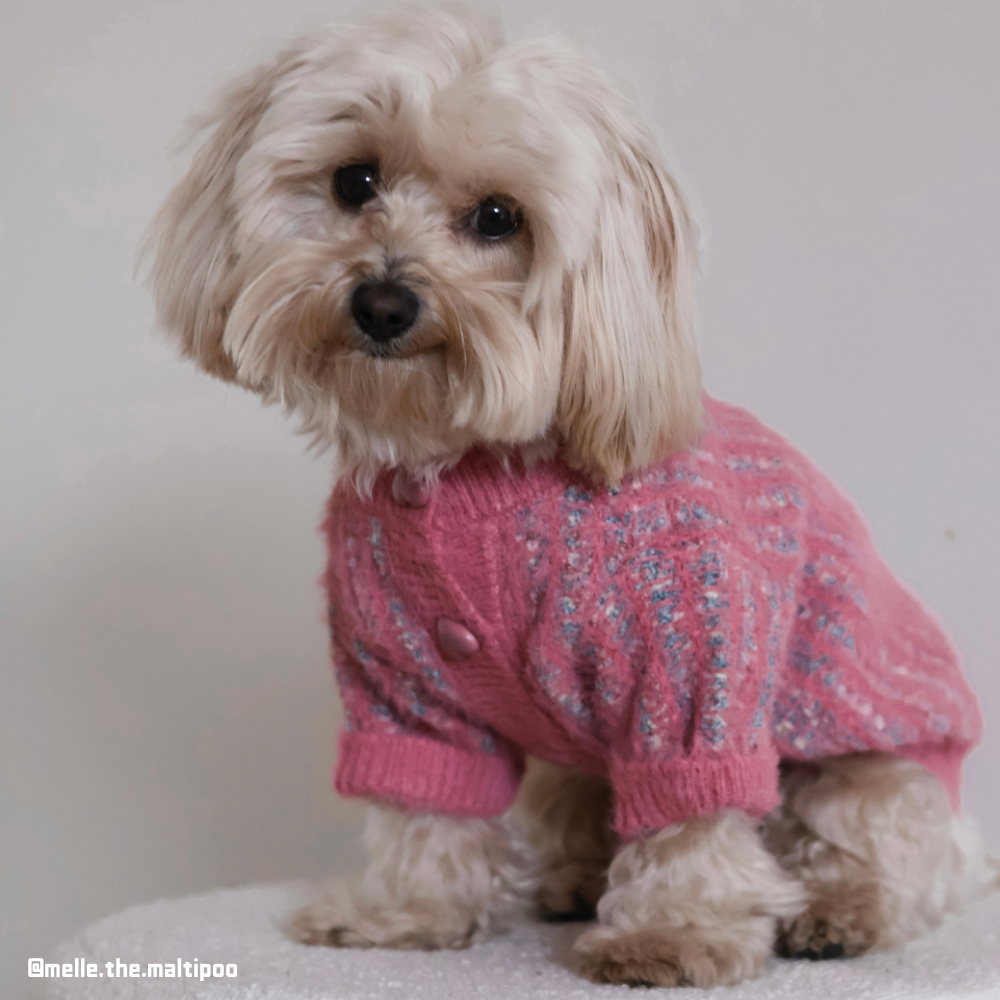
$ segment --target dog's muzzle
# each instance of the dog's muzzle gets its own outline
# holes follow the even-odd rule
[[[379,343],[384,343],[399,337],[413,326],[421,307],[420,301],[414,292],[404,285],[396,282],[365,282],[357,287],[351,298],[351,313],[359,329],[370,338]]]

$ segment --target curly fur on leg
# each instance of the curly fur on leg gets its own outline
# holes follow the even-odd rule
[[[521,794],[518,810],[524,817],[527,836],[538,858],[539,884],[535,899],[537,912],[541,919],[552,921],[591,920],[596,914],[597,903],[607,886],[607,873],[617,843],[611,829],[612,791],[607,779],[561,768],[538,761],[532,761]]]
[[[783,921],[778,950],[787,955],[816,959],[840,957],[901,946],[938,926],[947,914],[959,912],[969,902],[987,895],[996,885],[997,873],[990,865],[973,823],[955,816],[940,781],[919,764],[882,754],[859,754],[786,767],[782,781],[784,806],[767,820],[764,840],[786,870],[804,883],[811,900],[805,911]]]
[[[464,948],[485,938],[493,919],[525,906],[536,886],[534,863],[517,823],[508,816],[491,819],[462,818],[430,814],[407,815],[387,808],[373,807],[369,813],[364,839],[372,860],[358,883],[339,883],[323,898],[300,910],[293,919],[290,933],[298,942],[345,947],[377,946],[404,949]]]
[[[780,867],[763,846],[753,820],[736,810],[724,810],[665,828],[649,838],[627,844],[619,850],[608,873],[609,888],[598,904],[599,926],[584,933],[576,943],[584,975],[597,982],[668,986],[691,985],[702,987],[734,983],[758,973],[772,951],[777,920],[801,912],[806,898],[800,884]]]

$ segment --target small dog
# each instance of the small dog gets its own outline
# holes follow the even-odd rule
[[[878,559],[857,512],[800,454],[745,413],[703,397],[692,322],[696,234],[682,195],[614,81],[563,39],[504,43],[496,24],[458,8],[409,10],[312,34],[236,83],[206,124],[215,127],[157,218],[150,237],[151,279],[162,324],[200,367],[299,413],[306,431],[335,454],[339,477],[327,524],[332,642],[348,720],[338,761],[337,788],[376,800],[365,838],[373,860],[361,879],[300,912],[293,926],[299,941],[344,946],[459,948],[481,940],[497,917],[532,900],[544,917],[598,919],[576,942],[583,974],[602,983],[714,986],[753,976],[773,952],[824,959],[904,944],[990,889],[995,876],[971,825],[952,811],[962,757],[979,737],[979,712],[946,638]],[[514,809],[527,752],[549,763],[532,768]]]

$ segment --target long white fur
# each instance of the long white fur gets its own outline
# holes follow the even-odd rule
[[[597,981],[705,986],[737,982],[758,972],[772,952],[777,918],[792,917],[803,909],[806,896],[801,884],[785,872],[763,846],[752,821],[736,810],[723,811],[671,826],[646,839],[625,845],[617,854],[609,870],[609,888],[598,904],[599,926],[583,934],[576,943],[586,974]]]
[[[566,459],[612,481],[697,439],[702,388],[694,338],[692,285],[698,238],[681,194],[617,83],[563,38],[505,43],[497,23],[454,6],[400,11],[310,34],[235,82],[201,124],[208,135],[153,224],[147,247],[151,282],[164,330],[205,370],[286,406],[363,492],[386,467],[431,481],[475,444],[531,457],[561,448]],[[784,807],[763,829],[731,810],[695,819],[621,846],[607,830],[610,791],[594,776],[533,777],[525,796],[526,818],[477,819],[375,810],[365,838],[373,859],[364,876],[299,914],[292,928],[299,940],[345,946],[463,947],[485,936],[495,918],[536,898],[548,915],[581,915],[597,903],[598,926],[579,939],[582,971],[608,982],[714,985],[754,975],[778,940],[787,951],[852,953],[904,943],[988,889],[994,876],[971,829],[953,817],[938,782],[914,764],[857,756],[791,772]],[[350,296],[360,282],[391,278],[418,292],[423,307],[415,327],[394,345],[374,351],[351,318]],[[512,238],[492,244],[475,237],[465,221],[474,205],[499,194],[518,206],[525,223]],[[351,162],[378,162],[380,195],[357,212],[343,207],[331,191],[334,170]]]
[[[536,861],[515,818],[479,819],[421,814],[407,816],[397,811],[373,806],[369,811],[364,840],[372,859],[360,880],[335,884],[326,896],[295,915],[292,932],[305,943],[346,946],[412,948],[464,948],[483,939],[496,919],[525,908],[536,885]]]

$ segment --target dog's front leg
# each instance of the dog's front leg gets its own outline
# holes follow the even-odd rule
[[[663,829],[648,838],[627,843],[617,853],[609,871],[608,889],[598,904],[599,926],[584,933],[576,943],[584,975],[597,982],[668,986],[692,985],[702,987],[734,983],[756,974],[772,952],[777,920],[803,910],[806,895],[798,882],[784,872],[764,848],[754,821],[737,810],[722,810],[710,815],[696,818]]]
[[[363,839],[372,859],[359,881],[335,885],[326,896],[299,911],[292,920],[291,935],[303,943],[348,947],[374,946],[405,949],[464,948],[485,938],[492,918],[519,908],[530,900],[537,883],[533,858],[513,817],[507,816],[486,819],[427,814],[405,814],[390,808],[371,807]]]

